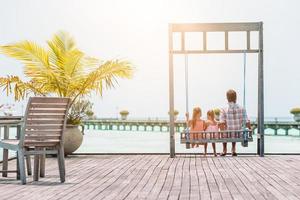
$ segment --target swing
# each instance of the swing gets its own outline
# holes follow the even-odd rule
[[[186,148],[189,149],[191,144],[212,143],[218,143],[237,142],[241,142],[242,147],[248,147],[248,142],[253,142],[252,131],[253,130],[249,130],[246,126],[246,119],[245,112],[243,112],[243,122],[241,130],[225,130],[214,132],[216,131],[190,131],[188,124],[186,124],[187,128],[181,132],[180,136],[181,144],[186,144]],[[185,86],[186,92],[185,90],[186,96],[186,112],[190,111],[189,110],[189,102],[188,79],[188,56],[189,55],[185,54]],[[244,57],[243,72],[243,108],[247,107],[246,106],[246,63],[247,55],[245,50],[243,53]],[[190,138],[190,134],[196,134],[196,137]]]

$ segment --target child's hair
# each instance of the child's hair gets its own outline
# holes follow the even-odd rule
[[[213,110],[209,110],[207,113],[207,118],[211,117],[212,121],[213,120],[215,119],[215,115]]]
[[[194,128],[196,124],[197,120],[197,115],[199,114],[201,118],[202,112],[200,107],[195,107],[193,110],[192,124],[192,128]]]

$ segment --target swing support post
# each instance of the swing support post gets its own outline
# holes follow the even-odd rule
[[[219,54],[244,53],[244,57],[246,53],[258,53],[258,109],[257,120],[258,124],[257,131],[257,154],[262,157],[264,156],[264,85],[263,62],[263,22],[247,22],[245,23],[191,23],[169,24],[169,113],[170,113],[169,117],[170,123],[169,122],[170,140],[170,156],[171,158],[175,157],[175,140],[174,103],[174,80],[173,57],[174,54],[180,54],[186,56],[190,54]],[[229,41],[228,34],[230,32],[246,32],[247,38],[247,49],[230,49],[228,45],[229,44],[228,39]],[[185,48],[185,32],[199,32],[203,33],[202,41],[203,43],[203,48],[198,50],[190,50]],[[221,50],[211,50],[207,49],[207,38],[206,34],[210,32],[223,32],[225,40],[224,42],[225,48]],[[181,33],[181,50],[173,50],[173,33],[177,33]],[[250,36],[252,31],[259,33],[259,41],[258,48],[256,49],[251,48]]]
[[[264,156],[264,82],[263,63],[263,24],[264,23],[260,22],[259,33],[259,45],[258,64],[258,116],[257,139],[257,154],[262,157]]]
[[[175,157],[175,137],[174,139],[175,131],[174,112],[174,78],[173,59],[173,55],[171,52],[171,51],[173,48],[173,34],[172,27],[173,26],[169,25],[169,51],[170,49],[169,56],[169,115],[170,123],[169,127],[170,137],[170,157],[173,158]]]

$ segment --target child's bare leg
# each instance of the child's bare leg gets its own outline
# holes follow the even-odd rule
[[[223,143],[223,154],[222,152],[221,156],[225,156],[227,152],[227,143]]]
[[[216,149],[216,144],[214,143],[212,143],[213,150],[214,156],[217,156]]]
[[[196,133],[196,139],[199,140],[200,136],[199,138],[199,133]],[[199,147],[199,144],[197,142],[197,147]]]
[[[193,140],[194,140],[194,133],[191,133],[190,135],[190,139]],[[195,143],[193,141],[191,144],[192,148],[196,147],[195,146]]]
[[[207,154],[207,146],[208,146],[206,142],[204,145],[204,156],[208,155]]]

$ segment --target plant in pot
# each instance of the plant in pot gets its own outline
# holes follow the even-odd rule
[[[67,117],[67,128],[64,135],[65,155],[70,154],[74,152],[81,146],[83,139],[83,135],[79,129],[79,126],[83,124],[83,120],[89,119],[89,116],[93,113],[92,108],[93,104],[87,100],[79,99],[70,107]]]
[[[292,108],[290,111],[290,113],[294,115],[294,119],[296,122],[300,122],[300,107],[295,107],[297,108]]]
[[[0,77],[0,86],[8,95],[13,94],[16,100],[24,99],[27,95],[44,96],[50,96],[67,97],[71,98],[70,113],[79,99],[91,94],[91,93],[101,95],[104,88],[109,89],[114,87],[117,82],[118,78],[131,78],[133,71],[132,65],[128,61],[115,59],[104,61],[88,56],[76,47],[74,39],[68,34],[64,32],[57,32],[52,39],[47,41],[47,46],[43,47],[34,42],[27,40],[8,45],[0,46],[1,53],[21,61],[24,66],[24,73],[27,80],[22,80],[20,77],[11,75],[4,77]]]
[[[123,120],[127,120],[128,114],[129,116],[129,111],[125,110],[121,110],[123,111],[120,111],[121,119]]]
[[[179,111],[178,110],[174,110],[174,120],[176,121],[179,114]],[[167,113],[170,115],[170,112]]]

